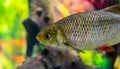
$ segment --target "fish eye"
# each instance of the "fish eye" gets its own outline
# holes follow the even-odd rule
[[[50,39],[51,37],[51,35],[50,34],[46,34],[45,37],[46,39]]]

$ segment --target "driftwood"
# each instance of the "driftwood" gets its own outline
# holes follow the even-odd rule
[[[30,13],[28,18],[27,19],[23,21],[23,24],[26,30],[27,34],[26,38],[27,42],[27,48],[26,57],[31,57],[32,53],[33,53],[33,49],[36,44],[39,44],[35,37],[36,37],[37,33],[44,27],[48,25],[53,22],[52,16],[51,9],[49,5],[50,5],[49,0],[29,0],[29,13]]]
[[[89,65],[85,65],[80,57],[76,52],[72,50],[72,51],[67,50],[63,50],[61,51],[57,49],[49,47],[42,52],[43,53],[38,53],[37,57],[36,58],[32,58],[28,60],[27,60],[23,63],[24,64],[20,66],[16,69],[96,69],[98,68],[87,66]]]

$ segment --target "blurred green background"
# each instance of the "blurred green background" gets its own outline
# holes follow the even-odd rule
[[[28,0],[0,0],[0,69],[14,69],[18,66],[17,65],[21,64],[21,63],[24,59],[26,47],[26,43],[25,36],[26,33],[24,28],[22,24],[22,21],[26,18],[28,17]]]

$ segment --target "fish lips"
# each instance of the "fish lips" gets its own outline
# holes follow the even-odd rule
[[[41,42],[42,38],[39,32],[36,37],[37,40]]]

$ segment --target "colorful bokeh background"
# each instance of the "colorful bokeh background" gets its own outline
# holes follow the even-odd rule
[[[26,32],[22,24],[22,21],[26,19],[29,15],[29,11],[28,2],[29,4],[28,0],[0,0],[0,69],[14,69],[19,65],[25,60],[26,46]],[[71,14],[74,14],[79,12],[90,11],[101,9],[110,5],[114,4],[114,2],[115,0],[50,0],[51,4],[52,2],[52,7],[54,11],[54,21],[56,21]],[[85,63],[91,66],[95,66],[102,67],[105,69],[110,69],[111,60],[110,59],[105,57],[102,53],[99,54],[95,51],[86,51],[86,54],[80,54],[82,58]],[[116,0],[117,4],[120,0]],[[113,1],[113,2],[109,2],[109,1]],[[54,3],[55,2],[57,3]]]
[[[24,59],[25,54],[26,50],[26,41],[25,37],[26,33],[24,27],[23,28],[22,22],[24,19],[28,17],[28,1],[26,0],[0,0],[0,69],[15,69],[19,63],[20,65],[21,63]]]

